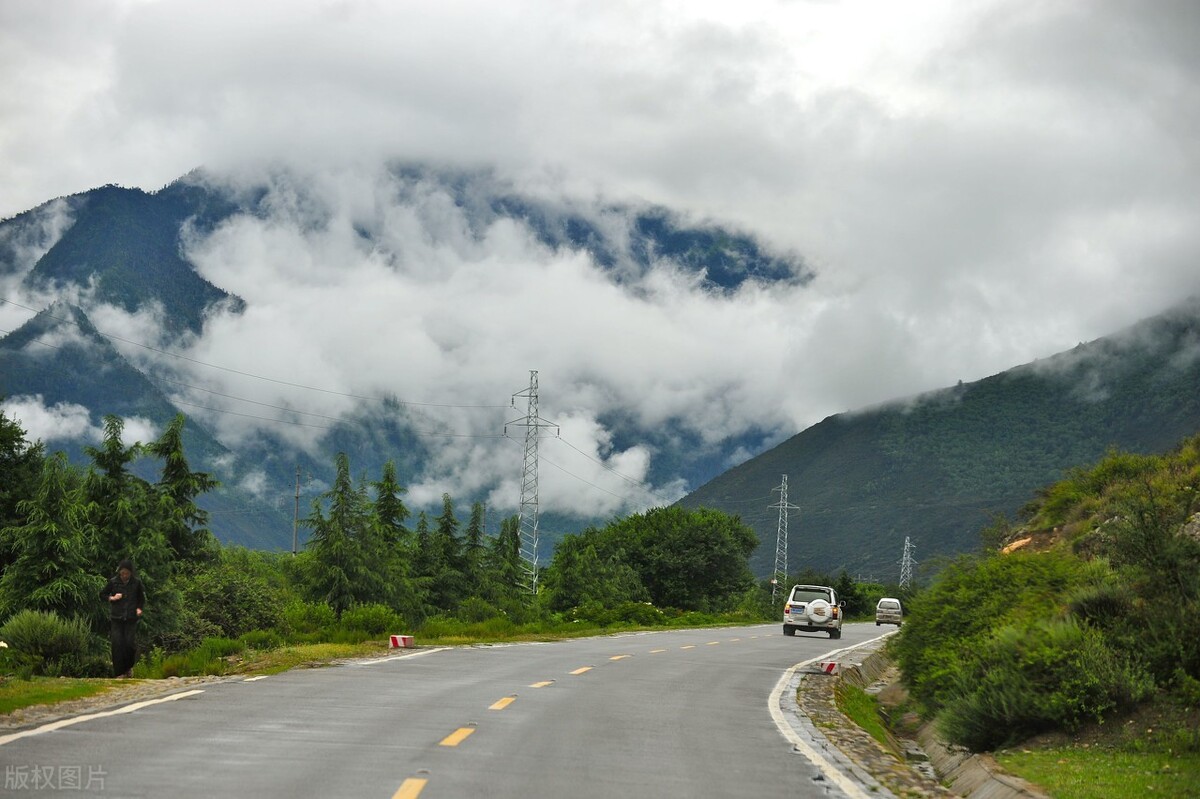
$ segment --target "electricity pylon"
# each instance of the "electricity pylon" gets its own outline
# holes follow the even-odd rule
[[[771,490],[781,492],[780,501],[767,507],[779,509],[779,516],[775,565],[772,580],[772,600],[774,600],[781,581],[786,581],[788,574],[788,510],[794,509],[799,511],[799,506],[788,503],[787,475],[783,474],[781,486]]]
[[[509,425],[525,427],[523,470],[518,521],[521,558],[526,588],[532,593],[536,593],[538,588],[538,517],[539,513],[538,492],[538,448],[539,432],[542,427],[558,427],[538,416],[538,372],[531,369],[529,388],[512,396],[512,407],[516,408],[515,399],[519,397],[527,398],[527,411],[524,418],[511,421],[505,427],[505,436]]]
[[[912,576],[912,567],[916,563],[912,556],[915,546],[912,545],[908,536],[906,536],[901,563],[901,567],[900,580],[899,584],[902,589],[907,589],[911,586]]]

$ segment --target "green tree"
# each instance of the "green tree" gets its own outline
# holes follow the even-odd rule
[[[522,593],[521,578],[522,574],[519,535],[519,517],[513,516],[502,520],[498,534],[489,541],[484,557],[484,564],[481,596],[498,604],[503,604],[515,601]]]
[[[477,594],[479,590],[479,585],[483,577],[484,559],[486,552],[484,541],[484,527],[485,509],[483,503],[477,502],[472,505],[471,515],[465,531],[464,556],[464,579],[468,589],[468,593]]]
[[[370,596],[377,580],[368,567],[362,545],[363,538],[372,522],[367,500],[363,492],[352,484],[348,455],[339,452],[336,457],[336,476],[331,489],[313,501],[310,515],[301,521],[312,533],[306,546],[313,556],[311,587],[316,598],[332,607],[339,618],[346,609]],[[323,502],[329,505],[328,516],[323,510]]]
[[[443,495],[443,510],[435,521],[435,526],[430,536],[430,546],[432,550],[434,568],[429,585],[429,595],[431,603],[440,610],[453,610],[463,596],[464,564],[462,544],[458,535],[459,523],[454,510],[452,499],[448,493]]]
[[[731,608],[754,583],[747,561],[758,543],[755,533],[738,518],[712,509],[689,509],[673,506],[653,509],[611,523],[596,535],[598,557],[604,559],[622,549],[656,606],[694,610],[715,611]]]
[[[218,487],[219,483],[206,473],[192,471],[185,456],[182,435],[186,419],[181,413],[173,419],[158,440],[144,447],[145,452],[163,460],[161,478],[153,488],[154,493],[156,525],[161,527],[176,558],[187,561],[210,560],[216,555],[215,540],[206,526],[208,514],[196,504],[196,498]]]
[[[26,521],[22,524],[2,529],[0,536],[16,557],[0,578],[0,618],[5,618],[22,609],[54,612],[63,618],[77,617],[97,620],[99,604],[97,596],[104,579],[95,573],[91,561],[92,531],[87,521],[82,496],[82,479],[68,462],[64,453],[59,452],[44,460],[41,478],[32,498],[20,503],[20,511]]]
[[[42,443],[31,444],[27,441],[26,432],[15,419],[10,419],[0,409],[0,529],[16,525],[24,520],[18,509],[19,503],[33,497],[41,477],[45,455]],[[11,556],[0,542],[0,571],[11,561]]]
[[[142,444],[136,443],[127,447],[122,440],[124,420],[114,414],[104,417],[104,430],[102,446],[84,448],[94,464],[85,481],[85,491],[89,507],[89,516],[98,533],[99,556],[113,565],[123,557],[133,557],[135,548],[146,512],[148,484],[130,472],[129,465],[142,453]],[[143,564],[138,563],[139,569],[144,570]]]
[[[410,533],[405,524],[411,513],[402,500],[402,496],[407,490],[399,482],[394,462],[389,460],[383,466],[380,480],[372,484],[376,494],[374,505],[374,514],[385,545],[393,549],[408,549],[410,545]]]
[[[628,564],[624,551],[618,548],[603,559],[585,535],[567,535],[556,547],[554,556],[543,577],[543,586],[550,609],[557,611],[564,611],[591,603],[607,608],[614,608],[624,603],[649,600],[649,594],[633,568]]]

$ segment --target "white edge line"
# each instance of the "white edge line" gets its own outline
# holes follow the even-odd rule
[[[842,771],[814,749],[795,732],[784,716],[780,704],[783,694],[796,671],[818,661],[831,659],[838,654],[854,649],[884,638],[886,634],[876,638],[826,653],[806,661],[797,664],[786,670],[777,683],[769,698],[769,708],[772,718],[781,734],[791,743],[827,777],[853,799],[870,799],[869,795],[854,782],[845,776]]]
[[[366,660],[353,664],[360,666],[367,666],[379,663],[411,658],[427,655],[446,650],[452,647],[438,647],[432,649],[419,651],[406,654],[374,659]]]
[[[203,689],[196,689],[167,696],[139,702],[114,709],[63,719],[34,728],[21,731],[0,737],[0,746],[4,745],[23,738],[59,729],[83,722],[99,718],[131,713],[149,706],[177,700],[203,693]]]

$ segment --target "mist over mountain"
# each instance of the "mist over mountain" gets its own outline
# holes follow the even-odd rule
[[[788,475],[788,502],[798,506],[788,517],[789,563],[792,571],[813,567],[896,581],[906,536],[915,544],[918,561],[973,550],[980,545],[978,533],[1000,513],[1012,520],[1039,489],[1063,477],[1067,470],[1092,464],[1111,447],[1138,453],[1163,453],[1200,429],[1200,302],[1195,298],[1115,334],[980,380],[855,412],[833,415],[703,485],[679,501],[686,507],[708,506],[738,514],[758,532],[762,544],[753,562],[757,574],[771,573],[780,525],[777,488]]]
[[[787,430],[785,418],[729,413],[745,387],[719,351],[680,363],[678,338],[695,336],[697,352],[706,344],[698,320],[733,325],[769,291],[801,292],[814,275],[797,254],[777,252],[751,235],[715,223],[687,220],[665,208],[523,191],[487,173],[399,164],[379,173],[306,174],[280,169],[234,178],[198,170],[155,193],[109,186],[58,199],[0,223],[0,283],[5,335],[0,341],[0,397],[31,434],[77,458],[98,439],[104,413],[127,418],[126,439],[147,441],[178,411],[189,417],[185,438],[195,468],[212,472],[224,485],[208,502],[214,531],[225,541],[290,548],[297,472],[301,483],[301,515],[327,484],[335,452],[347,451],[356,474],[375,480],[384,461],[395,460],[414,508],[437,507],[444,492],[461,504],[487,502],[492,525],[516,510],[520,495],[522,431],[506,427],[522,420],[531,369],[541,369],[541,414],[556,425],[546,430],[540,491],[546,540],[616,514],[670,502]]]

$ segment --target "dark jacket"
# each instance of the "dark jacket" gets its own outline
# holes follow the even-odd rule
[[[144,608],[145,594],[141,581],[135,576],[131,576],[127,583],[123,583],[118,576],[114,576],[100,592],[100,599],[108,603],[110,608],[110,619],[117,621],[137,621],[137,609]],[[122,594],[122,599],[115,601],[110,601],[110,597],[118,593]]]

